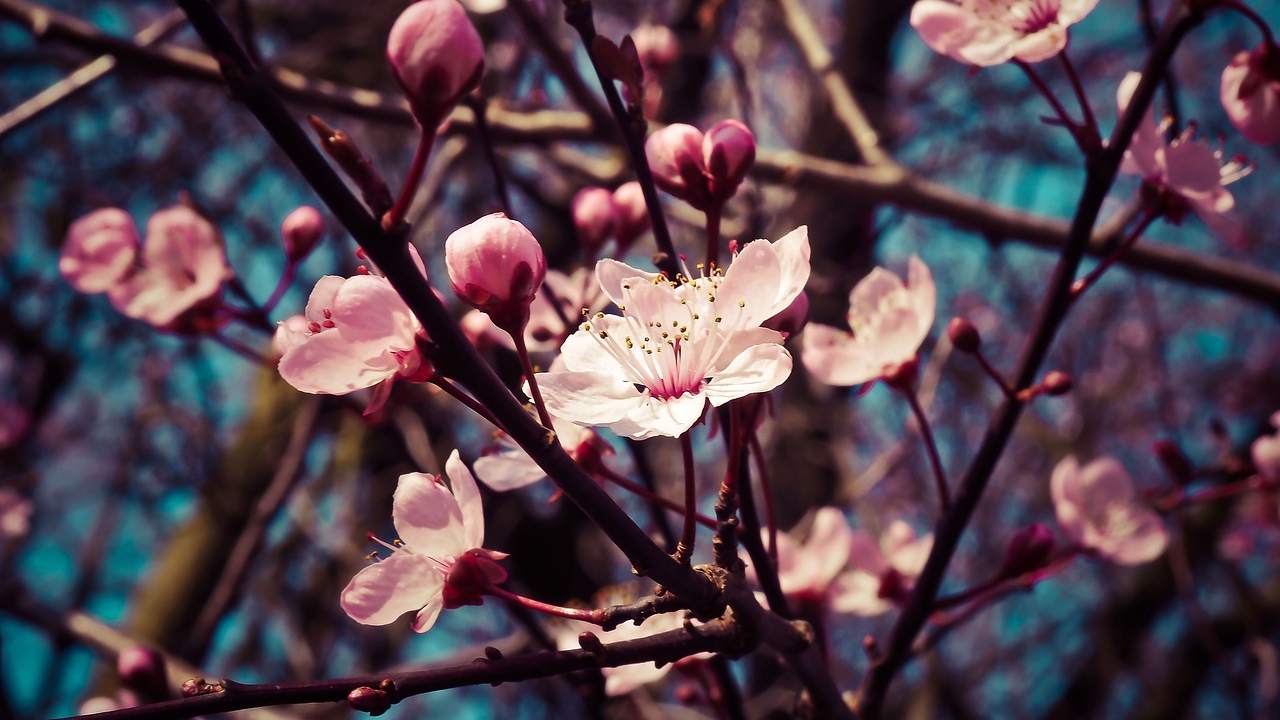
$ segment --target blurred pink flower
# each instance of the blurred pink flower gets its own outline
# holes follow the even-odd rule
[[[1068,27],[1080,21],[1092,11],[1098,0],[961,0],[954,2],[947,0],[921,0],[912,7],[910,22],[925,43],[936,52],[947,55],[958,61],[980,66],[989,66],[1003,63],[1015,58],[1027,62],[1038,62],[1057,55],[1067,45]]]
[[[1280,482],[1280,430],[1269,435],[1265,435],[1255,440],[1251,447],[1251,456],[1256,472],[1264,478],[1274,482]],[[1271,416],[1271,423],[1273,427],[1280,428],[1280,411]]]
[[[908,264],[908,281],[905,285],[897,275],[881,267],[874,268],[851,292],[847,319],[852,332],[816,323],[809,323],[804,332],[802,359],[810,374],[823,383],[842,386],[856,385],[878,379],[899,365],[913,360],[931,328],[935,314],[936,290],[929,268],[917,257],[913,256]]]
[[[114,306],[123,314],[161,328],[174,328],[182,315],[202,304],[216,299],[232,275],[219,234],[216,228],[192,209],[179,205],[155,213],[148,221],[143,249],[142,267],[109,289],[108,296]]]
[[[825,605],[836,579],[847,567],[853,545],[854,534],[841,511],[833,507],[823,507],[816,512],[807,538],[802,543],[785,532],[777,534],[777,575],[783,593],[790,600],[803,603]],[[755,570],[748,562],[747,574],[749,579],[756,580]],[[768,533],[762,529],[762,539],[768,543]]]
[[[1221,151],[1215,151],[1208,144],[1195,139],[1195,127],[1190,125],[1175,139],[1166,143],[1163,126],[1157,126],[1149,110],[1142,119],[1124,155],[1121,171],[1139,176],[1159,193],[1160,208],[1171,223],[1180,224],[1188,209],[1195,212],[1208,227],[1231,246],[1241,248],[1245,246],[1244,227],[1234,212],[1235,204],[1232,194],[1224,188],[1248,174],[1252,167],[1237,159],[1223,163]],[[1141,79],[1141,73],[1129,72],[1118,87],[1117,100],[1120,113],[1124,113]]]
[[[461,5],[455,0],[420,0],[410,4],[397,19],[390,32],[387,43],[387,57],[396,78],[404,90],[416,119],[427,132],[432,132],[463,95],[478,84],[484,65],[484,47],[480,36]]]
[[[630,181],[614,189],[613,198],[618,215],[618,221],[616,233],[616,253],[619,257],[625,254],[637,238],[649,227],[650,218],[641,187],[637,181]]]
[[[30,520],[33,510],[31,501],[9,488],[0,488],[0,539],[15,539],[26,535],[30,528]]]
[[[667,26],[647,24],[637,28],[630,34],[637,50],[637,54],[646,73],[661,74],[679,58],[680,47],[678,38]]]
[[[287,258],[292,262],[299,262],[313,250],[324,232],[324,220],[320,212],[314,207],[303,205],[290,212],[282,222],[281,231]]]
[[[1280,141],[1280,51],[1264,43],[1254,50],[1238,53],[1222,73],[1220,85],[1220,95],[1222,104],[1234,126],[1248,139],[1259,144],[1272,144]]]
[[[1168,539],[1160,516],[1139,501],[1132,478],[1115,458],[1103,456],[1080,468],[1074,457],[1068,456],[1058,463],[1051,476],[1051,492],[1059,524],[1070,539],[1112,561],[1121,564],[1138,564],[1152,560],[1165,550]]]
[[[97,293],[109,290],[122,280],[132,268],[140,246],[138,231],[131,217],[125,211],[115,208],[104,208],[90,213],[76,220],[69,228],[58,266],[63,277],[77,290],[84,293]]]
[[[933,534],[917,537],[911,526],[903,520],[895,520],[882,534],[878,541],[867,531],[856,531],[852,535],[848,569],[836,579],[830,606],[836,612],[873,616],[887,612],[903,599],[922,570],[932,548]]]
[[[579,241],[593,256],[610,237],[614,235],[618,224],[618,213],[611,191],[601,187],[588,187],[577,191],[572,202],[572,216]]]
[[[446,472],[453,489],[445,488],[442,477],[421,473],[402,474],[393,498],[392,518],[400,542],[393,544],[378,541],[392,553],[358,572],[341,593],[341,606],[350,618],[364,625],[388,625],[407,612],[417,612],[412,628],[421,634],[432,626],[443,609],[452,609],[465,604],[481,604],[479,593],[489,583],[501,583],[508,574],[498,563],[506,554],[483,549],[484,521],[480,497],[476,483],[455,449],[446,461]]]
[[[801,226],[775,243],[759,239],[743,247],[725,272],[677,283],[613,260],[601,260],[595,269],[601,288],[624,314],[620,316],[597,313],[564,343],[561,350],[565,370],[538,374],[537,378],[550,414],[580,425],[602,426],[637,440],[661,435],[678,438],[699,420],[708,401],[717,407],[733,399],[771,390],[789,377],[792,361],[779,333],[758,326],[787,307],[802,289],[810,274],[807,229]]]

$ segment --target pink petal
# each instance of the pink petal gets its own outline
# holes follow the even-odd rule
[[[345,282],[346,278],[334,275],[325,275],[317,281],[311,292],[303,314],[308,321],[321,323],[330,318],[325,314],[326,310],[332,312],[338,292]]]
[[[890,565],[901,574],[909,578],[917,577],[923,569],[932,548],[933,540],[932,534],[917,537],[910,525],[901,520],[895,520],[885,532],[880,541],[885,557]]]
[[[647,393],[643,394],[639,403],[621,421],[608,425],[614,432],[638,440],[659,436],[672,437],[679,437],[689,430],[701,417],[707,401],[707,396],[703,392],[693,393],[686,392],[678,398],[664,399],[654,398]]]
[[[443,586],[444,577],[435,565],[424,556],[399,551],[386,558],[367,566],[354,576],[341,594],[340,605],[353,620],[366,625],[387,625],[405,613],[420,609],[439,596]]]
[[[418,612],[415,617],[412,627],[415,632],[420,633],[424,633],[430,629],[436,622],[443,608],[443,592],[432,595],[428,601]]]
[[[546,477],[545,472],[521,450],[516,451],[505,451],[496,455],[484,456],[477,459],[474,464],[475,475],[483,483],[493,490],[501,492],[517,489],[530,485]]]
[[[597,280],[601,289],[614,304],[620,305],[625,304],[622,286],[632,279],[641,278],[648,282],[659,276],[659,274],[640,270],[622,262],[606,258],[597,262],[595,271]]]
[[[1234,198],[1230,192],[1221,187],[1206,198],[1196,198],[1191,201],[1192,208],[1210,230],[1230,247],[1237,250],[1246,250],[1249,246],[1247,231],[1243,222],[1237,214],[1232,211],[1234,207]]]
[[[718,407],[732,400],[749,395],[767,392],[779,386],[789,377],[792,367],[792,356],[783,346],[775,344],[760,344],[751,347],[737,356],[727,367],[712,378],[705,388],[706,395],[713,405]]]
[[[460,457],[459,452],[455,448],[448,457],[445,468],[446,474],[450,481],[453,496],[460,510],[463,524],[466,549],[483,548],[484,528],[484,517],[481,499],[474,477]]]
[[[385,278],[372,275],[359,275],[346,279],[334,297],[333,319],[341,336],[350,343],[383,350],[406,350],[413,347],[417,323],[407,306]]]
[[[879,358],[870,355],[853,338],[849,333],[829,326],[809,323],[803,333],[802,360],[808,372],[816,379],[825,384],[840,386],[853,386],[878,379],[884,370],[883,364],[875,361]]]
[[[1280,479],[1280,435],[1268,435],[1260,438],[1254,442],[1251,448],[1251,457],[1256,471],[1265,478],[1275,481]]]
[[[562,361],[564,369],[577,372],[595,372],[630,380],[639,379],[630,377],[631,372],[624,368],[593,334],[605,332],[611,335],[618,334],[629,334],[633,329],[621,316],[607,315],[602,317],[590,319],[591,330],[581,330],[568,337],[561,347],[558,358]]]
[[[1161,518],[1149,509],[1136,507],[1133,511],[1136,517],[1132,520],[1137,527],[1102,552],[1111,560],[1119,564],[1130,565],[1145,563],[1154,559],[1163,553],[1168,543],[1168,535]]]
[[[921,0],[913,5],[910,15],[910,24],[918,33],[922,41],[936,52],[953,57],[958,50],[970,41],[977,31],[978,21],[972,12],[955,3],[944,0]]]
[[[393,498],[392,519],[399,536],[413,552],[437,558],[452,558],[475,546],[468,543],[462,512],[454,495],[431,475],[423,473],[408,473],[400,476]]]
[[[850,295],[850,306],[848,314],[849,325],[857,331],[859,327],[866,324],[888,306],[902,305],[904,300],[909,297],[905,287],[898,276],[882,267],[876,267],[856,284]]]
[[[778,294],[773,303],[774,310],[770,317],[786,309],[804,289],[811,274],[811,251],[807,226],[801,225],[773,243],[773,248],[778,258],[781,272]]]
[[[1207,193],[1220,187],[1220,164],[1212,149],[1205,143],[1192,139],[1186,139],[1172,143],[1165,151],[1166,181],[1174,190],[1185,193]]]
[[[804,558],[811,567],[816,588],[825,593],[827,587],[847,566],[853,547],[853,532],[841,511],[832,507],[825,507],[816,511],[812,529],[804,545]]]
[[[865,530],[856,530],[851,533],[848,565],[854,570],[863,572],[879,578],[890,566],[884,556],[881,544],[878,540]]]
[[[707,375],[713,377],[723,372],[740,354],[757,345],[770,344],[781,345],[786,338],[779,332],[765,327],[755,327],[727,333],[716,331],[697,341],[699,346],[705,345],[714,348],[718,348],[719,356],[708,368]]]
[[[537,380],[549,412],[554,416],[576,423],[588,425],[600,425],[612,423],[624,418],[643,402],[643,396],[632,384],[619,380],[616,376],[597,372],[563,372],[538,373]]]
[[[303,342],[285,352],[277,366],[281,377],[298,391],[316,394],[343,395],[375,385],[395,375],[398,367],[393,358],[378,356],[371,358],[365,357],[335,331],[327,331],[306,338]]]
[[[1056,55],[1064,49],[1067,43],[1067,30],[1062,24],[1053,23],[1039,31],[1022,37],[1009,46],[1013,56],[1025,62],[1039,62],[1050,58]]]
[[[1069,538],[1078,543],[1082,541],[1084,536],[1084,520],[1075,487],[1076,479],[1079,474],[1079,466],[1074,456],[1066,456],[1056,465],[1051,475],[1050,488],[1056,516],[1060,525]]]
[[[121,281],[133,265],[139,249],[138,232],[131,217],[121,209],[105,208],[93,212],[73,222],[69,229],[59,262],[59,269],[64,278],[81,293],[96,293],[106,291]]]
[[[881,582],[878,575],[857,571],[841,574],[835,581],[830,604],[833,611],[868,617],[878,616],[891,610],[893,606],[889,601],[879,596]]]
[[[775,308],[781,288],[782,274],[781,262],[772,245],[766,240],[756,240],[746,245],[734,258],[716,292],[715,313],[723,317],[726,329],[737,329],[757,326],[783,308]]]
[[[1147,178],[1163,178],[1163,165],[1161,159],[1163,153],[1164,141],[1152,118],[1152,114],[1149,109],[1140,122],[1125,153],[1121,171]],[[1119,115],[1124,115],[1133,94],[1141,80],[1142,74],[1131,70],[1122,80],[1117,89],[1117,103]]]

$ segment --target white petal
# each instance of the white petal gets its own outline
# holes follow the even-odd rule
[[[657,273],[642,271],[627,264],[613,259],[601,259],[596,266],[596,277],[601,288],[614,304],[625,304],[622,285],[628,280],[635,278],[643,278],[647,283],[660,275]]]
[[[775,344],[756,345],[741,353],[723,370],[718,373],[707,385],[705,391],[712,404],[718,407],[729,401],[752,394],[768,392],[781,384],[789,377],[792,367],[792,356],[783,346]]]
[[[446,474],[450,481],[453,496],[460,510],[463,524],[466,549],[483,548],[484,528],[484,517],[481,499],[474,477],[460,457],[459,452],[455,448],[448,457],[445,468]]]
[[[483,483],[495,491],[502,492],[525,487],[547,477],[541,468],[521,450],[516,451],[505,451],[496,455],[484,456],[477,459],[474,464],[475,475]]]
[[[431,475],[422,473],[409,473],[400,476],[393,498],[393,522],[399,536],[414,552],[440,558],[451,558],[472,548],[466,541],[461,508],[454,496]]]
[[[587,425],[603,425],[623,419],[643,401],[643,395],[631,384],[610,375],[598,372],[564,372],[539,373],[536,377],[547,408],[552,415],[572,422]]]
[[[423,556],[398,550],[389,557],[368,566],[355,575],[343,591],[340,598],[341,607],[355,621],[369,625],[387,625],[405,613],[420,609],[440,595],[445,580],[436,565]]]

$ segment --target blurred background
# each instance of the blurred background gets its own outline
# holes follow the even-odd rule
[[[229,260],[253,298],[269,295],[285,265],[277,227],[291,208],[318,200],[249,114],[210,78],[147,60],[125,62],[73,95],[0,131],[0,485],[33,502],[29,531],[0,544],[0,718],[72,715],[86,698],[116,693],[113,651],[134,642],[156,646],[209,676],[249,681],[329,677],[474,656],[482,645],[526,646],[528,629],[494,604],[446,613],[435,630],[419,637],[403,622],[382,629],[354,624],[338,608],[338,593],[372,550],[365,533],[390,536],[390,496],[400,472],[435,471],[454,446],[472,458],[492,442],[487,428],[439,394],[402,386],[379,422],[367,422],[347,404],[295,392],[269,370],[209,339],[165,334],[119,315],[102,296],[79,295],[58,276],[57,259],[68,224],[93,208],[118,205],[139,220],[188,193],[224,233]],[[939,289],[938,322],[924,353],[926,398],[947,468],[959,476],[1000,398],[969,357],[951,355],[941,328],[952,314],[973,320],[995,365],[1012,368],[1056,255],[1019,237],[776,169],[810,156],[850,164],[860,160],[772,1],[742,0],[637,3],[597,1],[597,27],[613,40],[647,23],[671,28],[681,54],[661,75],[650,119],[707,126],[729,116],[747,121],[774,164],[750,177],[728,210],[726,236],[772,238],[807,223],[813,245],[813,318],[838,325],[850,287],[876,263],[901,272],[912,253],[931,266]],[[891,693],[890,717],[1274,717],[1280,684],[1276,514],[1221,503],[1170,518],[1171,552],[1137,569],[1080,561],[1055,579],[986,611],[906,670]],[[1226,284],[1118,268],[1075,309],[1046,364],[1077,379],[1073,393],[1034,404],[1023,420],[947,576],[952,591],[987,577],[1015,528],[1053,519],[1047,473],[1062,456],[1116,455],[1145,488],[1168,484],[1151,445],[1171,439],[1200,467],[1231,464],[1280,407],[1280,302]],[[1013,65],[976,71],[929,51],[907,24],[909,0],[804,1],[828,47],[894,156],[921,177],[1002,207],[1068,220],[1079,193],[1083,167],[1067,133],[1039,122],[1050,108]],[[523,16],[499,2],[473,7],[488,50],[483,88],[517,217],[540,238],[552,266],[569,271],[581,260],[568,207],[576,189],[630,179],[623,153],[589,125],[526,26],[536,25],[598,91],[580,43],[550,0]],[[875,531],[898,517],[926,530],[934,509],[929,469],[900,398],[880,387],[863,396],[810,383],[798,363],[764,432],[780,526],[802,526],[812,508],[833,503]],[[383,54],[388,29],[405,2],[227,0],[219,5],[271,68],[385,95],[361,107],[290,94],[297,116],[314,113],[351,134],[397,188],[416,141]],[[1223,12],[1185,41],[1155,106],[1257,164],[1253,175],[1230,187],[1250,230],[1248,248],[1228,248],[1192,216],[1180,227],[1158,222],[1142,240],[1280,274],[1276,149],[1250,145],[1230,125],[1218,100],[1218,74],[1235,53],[1258,45],[1257,28]],[[139,0],[0,1],[0,113],[19,106],[97,56],[94,33],[125,39],[148,28],[174,47],[204,49],[170,3]],[[489,547],[515,552],[508,564],[519,587],[540,600],[588,602],[598,590],[631,579],[627,566],[573,506],[538,488],[487,497]],[[483,148],[465,124],[440,141],[409,220],[435,284],[449,292],[439,252],[450,231],[500,207]],[[1069,50],[1106,132],[1115,121],[1115,85],[1139,65],[1165,0],[1106,0],[1072,31]],[[414,696],[391,709],[390,717],[567,717],[584,713],[573,683],[555,679]],[[328,214],[329,230],[272,319],[299,312],[318,276],[353,272],[355,245]],[[887,630],[889,617],[828,619],[836,678],[853,688],[866,664],[860,638]],[[637,458],[620,442],[616,467],[652,464],[663,492],[678,497],[678,444],[661,439],[644,442]],[[609,703],[611,717],[670,717],[680,676]],[[743,686],[765,712],[786,690],[761,659],[735,664]],[[677,244],[699,248],[701,215],[666,197]],[[50,8],[83,32],[32,33],[30,9]],[[708,513],[723,457],[706,442],[699,455]],[[1134,199],[1137,180],[1121,177],[1101,221]],[[268,353],[269,337],[236,328],[234,340]],[[1056,62],[1040,71],[1065,99],[1070,87]],[[289,716],[341,716],[344,707],[283,708]],[[513,384],[519,374],[514,359],[494,349],[493,361]],[[1249,546],[1223,556],[1221,541],[1244,528]],[[1280,5],[1254,3],[1273,26],[1280,25]],[[646,235],[631,260],[643,264],[654,247]],[[644,504],[615,494],[645,524]]]

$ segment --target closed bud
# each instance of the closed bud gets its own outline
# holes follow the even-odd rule
[[[645,148],[646,158],[656,183],[659,188],[701,210],[707,210],[713,204],[702,150],[704,135],[696,128],[688,124],[675,123],[655,132],[648,138]]]
[[[505,329],[513,323],[522,325],[528,314],[528,307],[546,274],[546,261],[539,242],[526,227],[500,213],[494,213],[456,230],[447,239],[445,245],[446,266],[455,292],[465,302],[489,314],[494,321]]]
[[[613,191],[613,201],[617,215],[617,227],[615,232],[617,243],[617,256],[624,255],[637,238],[649,228],[650,218],[642,187],[637,181],[629,181]]]
[[[1055,370],[1047,373],[1041,383],[1044,393],[1053,396],[1058,396],[1063,395],[1071,391],[1074,387],[1074,383],[1070,375],[1064,372]]]
[[[405,9],[394,23],[387,42],[387,57],[395,75],[405,92],[415,117],[426,132],[432,132],[464,94],[478,85],[484,66],[484,49],[481,39],[462,6],[455,0],[418,0]]]
[[[377,716],[386,712],[392,704],[390,695],[382,690],[365,686],[353,689],[347,696],[348,703],[353,709],[368,713],[373,716]]]
[[[1179,485],[1184,485],[1192,480],[1193,470],[1191,462],[1177,445],[1173,441],[1161,439],[1153,443],[1153,452],[1172,481]]]
[[[1220,83],[1220,99],[1233,125],[1248,139],[1259,144],[1272,144],[1280,142],[1280,50],[1265,42],[1253,51],[1238,53],[1223,71]]]
[[[1006,548],[1000,574],[1005,577],[1015,577],[1042,568],[1048,563],[1054,548],[1054,538],[1049,528],[1043,524],[1035,523],[1019,530],[1012,536]]]
[[[750,129],[740,121],[730,119],[719,122],[707,131],[702,142],[702,150],[704,165],[710,177],[710,192],[719,202],[723,202],[732,196],[754,162],[756,151],[756,144],[754,136]]]
[[[324,220],[317,208],[304,205],[293,210],[284,220],[281,227],[286,256],[290,262],[297,263],[304,259],[317,245],[324,231]]]
[[[976,327],[968,319],[961,317],[954,317],[947,326],[947,333],[953,347],[958,351],[971,354],[978,352],[981,342],[981,337]]]
[[[157,702],[168,698],[169,692],[163,655],[153,649],[141,646],[123,649],[117,656],[117,672],[123,685],[138,695],[140,699],[149,702]]]
[[[613,193],[601,187],[588,187],[577,192],[572,203],[572,217],[579,241],[593,254],[614,234],[618,226],[618,211],[614,203]]]

